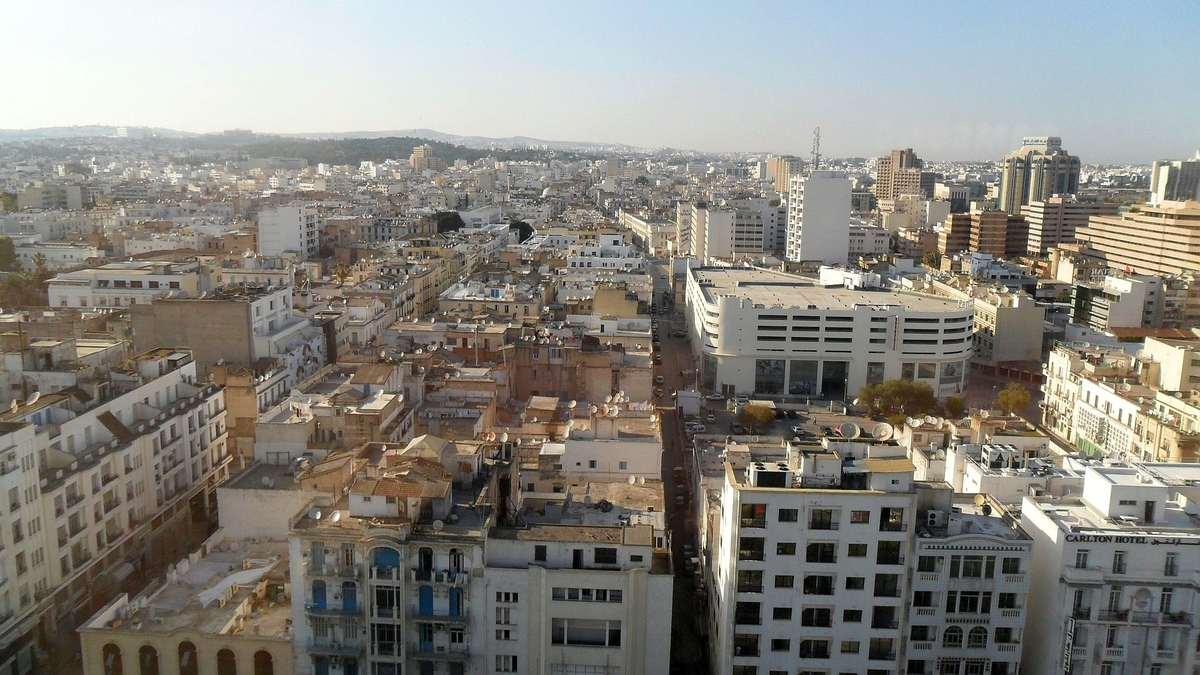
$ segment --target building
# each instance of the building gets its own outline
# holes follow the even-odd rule
[[[1033,200],[1021,207],[1020,213],[1027,222],[1029,227],[1027,253],[1030,257],[1043,258],[1047,257],[1051,248],[1065,244],[1075,244],[1077,230],[1087,224],[1089,219],[1094,216],[1116,216],[1119,204],[1108,202],[1080,202],[1072,195],[1058,195],[1045,200]]]
[[[414,173],[421,174],[428,170],[436,172],[445,171],[448,166],[445,159],[435,156],[433,147],[427,144],[414,147],[408,162]]]
[[[1084,254],[1113,268],[1139,274],[1177,275],[1200,270],[1200,201],[1176,202],[1167,201],[1157,205],[1138,205],[1119,215],[1097,216],[1089,218],[1088,224],[1076,231]]]
[[[802,159],[794,156],[787,155],[785,156],[770,156],[767,160],[767,179],[774,181],[774,190],[783,196],[789,193],[793,177],[799,176],[803,174],[804,163]]]
[[[286,541],[260,541],[256,538],[229,541],[219,532],[191,556],[181,559],[164,577],[132,598],[126,593],[115,598],[79,627],[84,675],[109,675],[119,673],[178,673],[182,675],[242,672],[255,675],[292,675],[293,667],[291,615]]]
[[[1029,361],[1040,361],[1042,348],[1045,316],[1045,308],[1038,305],[1032,297],[1025,293],[994,285],[977,285],[962,276],[943,279],[935,278],[929,287],[932,292],[955,300],[973,303],[973,351],[976,362],[993,366],[1006,362]]]
[[[302,259],[312,259],[318,257],[320,248],[320,236],[324,226],[323,217],[316,206],[299,204],[261,210],[258,215],[258,232],[259,254],[268,257],[275,257],[287,253],[296,253]]]
[[[649,257],[664,257],[670,252],[671,243],[675,241],[676,231],[676,226],[668,221],[634,214],[630,212],[622,210],[620,217],[621,224],[629,231],[632,242],[643,250]]]
[[[203,279],[198,262],[140,261],[108,263],[97,267],[59,273],[47,282],[48,303],[52,307],[121,307],[148,304],[155,299],[174,294],[180,297],[198,297]]]
[[[1005,156],[1001,163],[1002,174],[999,186],[999,209],[1011,215],[1019,215],[1023,206],[1035,201],[1044,201],[1055,195],[1074,194],[1079,190],[1080,161],[1078,157],[1069,155],[1062,147],[1061,137],[1024,137],[1021,149]]]
[[[919,195],[925,198],[933,198],[936,173],[922,171],[924,164],[915,154],[912,148],[900,150],[894,150],[887,156],[879,157],[876,161],[876,182],[872,190],[878,201],[898,199],[902,195]]]
[[[797,262],[818,262],[828,265],[846,263],[849,246],[849,227],[851,182],[842,171],[814,170],[807,176],[793,176],[788,201],[787,244],[786,259]]]
[[[686,290],[688,331],[699,355],[701,388],[730,395],[746,392],[764,396],[839,399],[851,397],[864,385],[893,378],[929,383],[938,397],[961,393],[972,348],[972,304],[918,293],[819,287],[805,277],[761,270],[726,268],[691,268],[687,271]]]
[[[708,537],[713,549],[705,552],[712,671],[721,675],[760,672],[945,673],[964,672],[1017,673],[1021,650],[1031,542],[995,502],[956,501],[945,483],[915,483],[913,466],[895,442],[829,441],[816,444],[787,443],[786,456],[756,455],[748,447],[726,442],[719,503],[709,502],[705,516],[719,531]]]
[[[443,312],[469,316],[488,313],[499,319],[531,323],[542,319],[543,299],[541,289],[522,282],[515,284],[490,284],[473,280],[468,280],[453,285],[440,295],[439,309]]]
[[[880,227],[862,224],[850,224],[849,229],[849,245],[848,250],[849,258],[856,258],[860,256],[879,256],[888,253],[891,248],[891,234],[886,230]]]
[[[945,256],[971,249],[972,223],[972,214],[966,213],[955,213],[947,216],[938,232],[938,239],[937,250]]]
[[[1200,542],[1193,509],[1197,497],[1195,483],[1200,477],[1194,464],[1135,464],[1127,466],[1093,465],[1087,468],[1082,493],[1064,497],[1026,497],[1021,508],[1022,528],[1034,539],[1033,575],[1028,597],[1023,666],[1026,673],[1128,673],[1189,674],[1194,672],[1198,632],[1196,618],[1197,589],[1188,580],[1200,572],[1200,559],[1191,552]]]
[[[1156,205],[1168,201],[1200,201],[1200,150],[1194,158],[1174,161],[1166,160],[1155,161],[1151,170],[1150,203]]]
[[[1130,274],[1118,276],[1109,274],[1100,284],[1084,282],[1075,284],[1071,290],[1071,322],[1086,325],[1098,331],[1108,331],[1113,328],[1146,328],[1160,326],[1163,308],[1164,290],[1163,279],[1155,276]]]

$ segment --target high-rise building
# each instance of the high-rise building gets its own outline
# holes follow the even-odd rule
[[[305,260],[319,256],[321,231],[323,227],[323,217],[317,207],[312,205],[297,204],[288,206],[282,206],[264,210],[258,214],[259,253],[264,256],[278,256],[286,252],[299,253]]]
[[[1049,250],[1057,245],[1074,243],[1077,230],[1088,223],[1089,217],[1103,215],[1115,215],[1119,208],[1116,203],[1102,202],[1082,202],[1070,195],[1050,197],[1046,200],[1034,200],[1020,209],[1029,227],[1027,250],[1028,256],[1043,258],[1049,254]]]
[[[1165,201],[1179,201],[1200,200],[1200,150],[1194,158],[1174,161],[1167,160],[1154,162],[1151,175],[1150,200],[1151,204],[1159,204]]]
[[[971,244],[971,213],[955,213],[947,216],[943,222],[938,234],[938,243],[937,250],[944,255],[957,253],[968,250]]]
[[[893,150],[889,155],[877,158],[877,177],[873,192],[878,201],[897,199],[902,195],[919,195],[929,198],[933,196],[936,177],[934,173],[922,171],[923,163],[915,154],[912,148],[900,150]]]
[[[849,249],[849,227],[852,184],[843,171],[817,170],[806,176],[792,176],[788,201],[787,245],[786,257],[796,262],[818,262],[828,265],[846,263]]]
[[[767,166],[768,178],[774,181],[775,191],[783,195],[787,195],[790,188],[792,177],[802,175],[804,161],[797,157],[787,155],[785,156],[772,156],[767,159]]]
[[[1025,137],[1021,148],[1015,152],[1005,156],[1002,162],[1002,174],[999,189],[999,208],[1014,216],[1020,214],[1021,207],[1033,201],[1043,201],[1055,195],[1077,193],[1080,171],[1080,159],[1070,155],[1062,148],[1061,137],[1039,137]]]
[[[1157,205],[1139,205],[1119,215],[1092,216],[1086,225],[1077,230],[1076,239],[1085,246],[1080,250],[1088,257],[1119,269],[1141,274],[1174,275],[1200,270],[1200,201],[1167,202]]]
[[[443,171],[447,168],[447,164],[445,160],[435,156],[432,146],[427,144],[420,146],[414,147],[409,159],[409,163],[415,173],[422,173],[427,170],[438,171]]]

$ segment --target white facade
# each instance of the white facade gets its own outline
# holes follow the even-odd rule
[[[320,236],[323,225],[323,219],[315,206],[303,205],[277,207],[261,211],[258,215],[258,232],[259,254],[266,256],[276,256],[288,252],[295,252],[307,259],[317,257],[320,246]]]
[[[567,258],[567,267],[602,270],[627,271],[641,271],[645,269],[645,260],[640,252],[633,245],[628,243],[622,234],[601,234],[596,242],[584,243],[573,248]]]
[[[18,261],[24,270],[36,270],[35,256],[42,256],[45,266],[51,270],[67,269],[84,265],[89,258],[102,258],[106,255],[103,250],[93,246],[78,244],[52,242],[50,243],[32,243],[17,245],[15,249]]]
[[[891,379],[907,379],[928,383],[939,397],[961,393],[972,346],[972,306],[966,303],[913,293],[822,288],[803,277],[760,270],[721,268],[690,268],[687,273],[688,326],[694,347],[700,354],[701,388],[728,393],[753,392],[760,395],[842,399],[854,396],[864,384]]]
[[[850,246],[849,236],[852,184],[843,171],[814,170],[807,176],[792,176],[788,202],[787,259],[798,262],[819,262],[825,264],[845,264]]]
[[[200,286],[199,264],[195,263],[176,263],[149,261],[109,263],[98,267],[60,273],[47,282],[48,304],[53,307],[118,307],[150,303],[153,299],[166,296],[173,292],[184,297],[194,297]]]
[[[850,225],[848,237],[849,237],[848,252],[851,257],[864,256],[874,256],[886,254],[890,251],[891,235],[885,228],[869,225]]]

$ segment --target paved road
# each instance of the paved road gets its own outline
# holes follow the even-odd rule
[[[671,392],[694,386],[694,359],[686,340],[671,337],[671,332],[683,327],[682,318],[677,315],[669,316],[656,315],[661,341],[659,349],[663,362],[657,372],[664,377],[664,396],[657,401],[661,415],[664,451],[662,457],[662,473],[668,523],[672,533],[672,554],[675,577],[672,630],[671,674],[690,675],[708,672],[708,655],[701,628],[704,618],[695,589],[694,573],[685,571],[683,549],[685,543],[695,547],[696,539],[692,513],[693,501],[687,487],[692,482],[685,477],[676,482],[675,466],[684,467],[685,473],[692,463],[684,458],[688,447],[683,437],[681,421],[677,415]],[[670,275],[662,265],[654,265],[652,269],[656,298],[661,306],[662,293],[670,291]],[[684,496],[683,505],[677,504],[677,496]],[[668,274],[668,280],[661,279],[661,274]]]

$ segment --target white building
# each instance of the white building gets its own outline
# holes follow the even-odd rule
[[[627,242],[623,234],[601,234],[596,241],[583,243],[573,248],[567,257],[567,267],[599,270],[630,271],[645,271],[645,260],[636,247]]]
[[[918,293],[821,288],[805,277],[754,269],[716,268],[689,268],[686,285],[688,329],[700,358],[700,385],[705,389],[726,393],[753,392],[760,395],[835,399],[852,398],[864,384],[898,379],[926,382],[939,397],[961,393],[972,348],[972,305]]]
[[[787,259],[796,262],[819,262],[825,264],[846,264],[849,247],[849,234],[852,184],[843,171],[814,170],[807,176],[792,176],[788,201],[787,244]]]
[[[198,262],[170,262],[146,260],[142,261],[108,263],[97,267],[60,273],[47,282],[48,302],[51,307],[117,307],[151,303],[153,299],[173,294],[184,297],[195,297],[200,290],[201,276]]]
[[[1021,513],[1022,527],[1034,540],[1033,576],[1028,599],[1023,672],[1037,675],[1064,672],[1169,675],[1194,673],[1197,662],[1197,589],[1192,581],[1200,571],[1200,558],[1192,552],[1200,543],[1195,514],[1199,472],[1194,464],[1136,464],[1129,466],[1093,466],[1086,470],[1082,495],[1059,498],[1025,498]]]
[[[888,253],[890,249],[891,235],[888,231],[881,227],[863,224],[851,224],[849,228],[849,239],[848,252],[851,259],[860,256],[876,256]]]
[[[90,258],[103,258],[105,254],[104,250],[94,246],[82,244],[55,242],[40,243],[20,244],[15,247],[15,252],[22,269],[33,270],[37,267],[35,258],[40,255],[47,269],[52,270],[59,270],[79,267],[84,265]]]
[[[258,215],[258,232],[259,254],[266,256],[277,256],[287,252],[297,252],[306,260],[318,256],[320,245],[320,237],[323,226],[323,219],[317,207],[310,205],[291,205],[262,210]]]
[[[971,672],[978,661],[987,673],[1017,673],[1024,616],[1018,609],[1024,606],[1030,542],[993,503],[955,502],[948,485],[913,482],[913,466],[899,445],[870,442],[830,442],[824,445],[789,444],[785,458],[755,457],[728,444],[718,510],[705,519],[719,519],[704,582],[709,590],[709,626],[712,673],[725,674],[785,672],[926,673]]]

